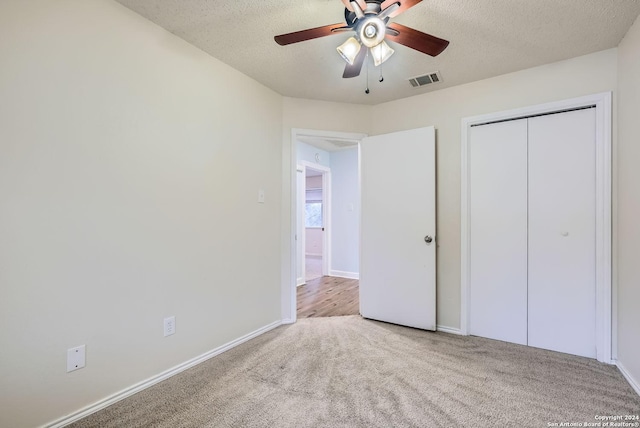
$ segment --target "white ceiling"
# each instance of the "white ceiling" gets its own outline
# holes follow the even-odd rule
[[[378,83],[379,71],[371,65],[369,72],[370,95],[365,95],[366,71],[356,78],[342,79],[344,63],[335,49],[352,33],[339,34],[286,46],[278,46],[272,38],[276,35],[344,21],[344,8],[340,0],[118,0],[119,2],[222,61],[285,96],[362,104],[375,104],[478,80],[598,51],[617,46],[640,12],[640,0],[425,0],[391,20],[450,41],[450,45],[440,56],[433,58],[406,47],[388,42],[397,52],[383,65],[384,83]],[[412,88],[406,79],[437,70],[441,71],[443,82],[420,88]]]

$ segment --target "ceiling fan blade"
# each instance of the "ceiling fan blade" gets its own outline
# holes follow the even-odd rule
[[[279,45],[286,45],[291,44],[335,34],[333,30],[343,27],[344,23],[340,23],[309,29],[275,36],[274,39]]]
[[[388,15],[391,19],[392,18],[400,14],[406,10],[421,2],[423,0],[386,0],[381,3],[381,10],[383,11],[394,4],[400,1],[400,7]]]
[[[427,34],[401,24],[395,23],[388,23],[387,27],[399,32],[399,34],[395,35],[387,33],[386,39],[406,46],[434,57],[440,54],[449,45],[449,41]]]
[[[346,65],[343,75],[343,78],[350,78],[355,77],[359,75],[363,64],[368,52],[368,47],[362,46],[355,60],[353,65],[349,64]]]

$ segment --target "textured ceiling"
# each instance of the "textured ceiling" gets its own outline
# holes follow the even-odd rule
[[[369,71],[370,95],[364,94],[367,76],[365,68],[359,77],[348,79],[341,78],[345,63],[334,49],[353,33],[339,34],[286,46],[278,46],[272,38],[276,35],[344,21],[344,8],[340,0],[117,0],[124,5],[190,43],[285,96],[364,104],[375,104],[474,81],[610,48],[617,46],[640,12],[640,0],[425,0],[391,20],[450,41],[450,45],[440,56],[433,58],[406,47],[389,42],[396,52],[382,67],[384,82],[378,83],[380,71],[371,64]],[[442,73],[442,82],[422,88],[412,88],[406,79],[437,70]]]

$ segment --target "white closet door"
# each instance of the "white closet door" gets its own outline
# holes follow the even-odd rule
[[[471,127],[470,132],[470,178],[470,334],[527,345],[527,119]]]
[[[538,117],[529,119],[529,228],[528,248],[529,282],[528,310],[529,314],[528,331],[529,345],[541,348],[596,358],[595,333],[595,113],[595,108]]]

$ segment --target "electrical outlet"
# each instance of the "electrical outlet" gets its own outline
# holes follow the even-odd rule
[[[176,325],[175,316],[171,316],[171,317],[164,318],[164,337],[175,334]]]
[[[77,347],[68,349],[67,352],[67,372],[74,371],[85,367],[85,362],[86,346],[82,345]]]

